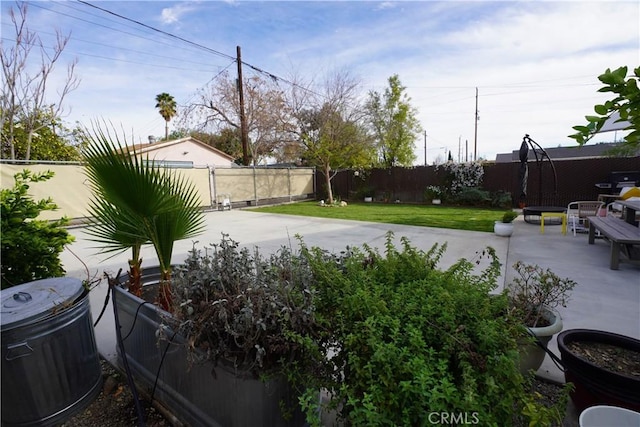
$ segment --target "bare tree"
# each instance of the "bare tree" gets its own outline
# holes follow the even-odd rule
[[[2,129],[2,145],[8,146],[11,160],[16,158],[15,142],[16,126],[22,126],[26,139],[25,160],[29,160],[34,136],[41,129],[49,124],[41,120],[41,116],[58,117],[63,113],[62,103],[67,94],[78,87],[80,81],[74,74],[77,58],[67,66],[67,73],[62,88],[58,88],[56,102],[47,99],[48,91],[47,85],[57,63],[69,40],[70,35],[64,36],[56,29],[56,40],[52,48],[47,48],[37,34],[27,28],[27,3],[17,3],[17,12],[10,7],[9,15],[15,31],[15,43],[9,45],[6,38],[2,40],[0,61],[2,66],[3,80],[1,96],[0,128]],[[39,54],[39,62],[29,60]]]
[[[362,108],[359,103],[360,81],[345,71],[336,71],[329,74],[325,79],[322,93],[316,93],[308,89],[291,93],[288,99],[292,114],[297,120],[297,131],[301,157],[305,159],[305,163],[318,167],[324,178],[328,203],[333,203],[331,180],[341,168],[370,166],[376,153],[373,141],[366,133]]]
[[[272,155],[287,134],[286,107],[282,91],[274,80],[262,78],[258,75],[243,79],[246,123],[250,141],[249,146],[251,161],[255,165]],[[219,132],[228,127],[240,129],[240,105],[236,79],[232,79],[228,74],[223,74],[215,82],[199,91],[199,99],[196,103],[189,105],[183,116],[187,116],[192,120],[199,119],[201,129],[212,129]]]

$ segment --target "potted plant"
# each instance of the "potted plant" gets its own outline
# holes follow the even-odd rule
[[[141,265],[140,250],[143,244],[152,243],[157,256],[161,274],[158,301],[165,310],[170,310],[172,305],[170,284],[171,274],[171,260],[174,241],[196,236],[204,230],[204,219],[195,187],[181,176],[168,169],[155,165],[152,160],[139,158],[134,148],[120,142],[117,134],[113,135],[98,128],[85,132],[88,142],[84,155],[86,173],[94,196],[89,204],[89,220],[87,232],[95,242],[101,244],[101,252],[121,252],[131,249],[133,255],[129,261],[129,289],[137,296],[141,296]]]
[[[181,419],[193,425],[299,426],[304,424],[305,416],[298,402],[306,387],[305,379],[308,371],[313,371],[323,357],[314,345],[315,323],[309,268],[300,257],[286,247],[265,259],[257,250],[251,251],[224,235],[221,242],[202,249],[193,248],[185,262],[174,266],[172,281],[174,308],[169,312],[115,287],[122,328],[131,335],[125,342],[126,356],[136,377]],[[155,287],[147,285],[144,292],[152,292]]]
[[[371,186],[366,186],[362,188],[358,192],[362,200],[367,203],[371,203],[373,200],[374,195],[375,197],[375,189]]]
[[[488,265],[475,274],[476,261],[461,260],[446,270],[437,269],[437,265],[447,245],[436,245],[426,252],[413,247],[407,239],[401,239],[401,247],[396,247],[389,232],[383,255],[371,247],[350,247],[338,254],[331,254],[321,248],[304,249],[314,273],[317,315],[327,331],[322,344],[331,357],[327,359],[322,386],[328,390],[328,408],[336,410],[338,419],[346,425],[396,425],[451,424],[513,425],[532,414],[540,414],[546,410],[529,399],[527,381],[517,368],[517,341],[519,334],[515,319],[508,315],[506,295],[489,298],[488,293],[497,286],[500,265],[492,249],[487,247]],[[556,420],[563,417],[564,409],[551,409]],[[456,420],[439,417],[455,414]]]
[[[430,185],[426,187],[425,192],[425,198],[427,201],[431,201],[432,204],[441,204],[441,199],[443,195],[443,193],[442,189],[438,186],[432,185]]]
[[[173,241],[195,235],[202,230],[203,218],[193,186],[167,169],[156,167],[153,162],[140,160],[132,148],[111,141],[111,136],[99,130],[88,134],[91,142],[85,154],[87,174],[94,193],[88,232],[104,251],[122,251],[131,248],[133,255],[129,263],[129,274],[111,279],[118,328],[125,332],[118,354],[120,363],[154,396],[171,408],[180,418],[194,425],[296,425],[302,419],[297,404],[298,393],[292,391],[290,380],[297,378],[296,373],[304,371],[303,362],[311,353],[310,339],[303,335],[311,330],[308,323],[314,320],[308,290],[303,289],[306,279],[304,265],[297,262],[290,253],[281,252],[280,257],[265,260],[257,254],[239,250],[237,244],[224,237],[222,243],[203,255],[194,249],[184,265],[170,265]],[[160,266],[141,270],[140,247],[147,243],[153,244]],[[178,268],[179,276],[173,277],[173,268]]]
[[[557,341],[566,381],[574,384],[574,388],[571,394],[571,398],[577,410],[582,411],[589,407],[597,405],[608,405],[626,408],[640,413],[640,340],[606,331],[583,329],[571,329],[558,334]]]
[[[518,216],[518,213],[512,210],[507,210],[503,215],[501,220],[495,221],[494,228],[494,233],[499,236],[508,237],[512,235],[514,227],[513,224],[514,219]]]
[[[524,336],[531,339],[521,340],[520,359],[520,369],[524,373],[530,370],[537,371],[544,359],[546,353],[544,349],[553,335],[561,331],[563,326],[561,317],[556,308],[560,306],[565,307],[570,297],[570,293],[577,283],[568,278],[561,278],[549,269],[544,269],[537,265],[531,265],[518,261],[513,266],[516,276],[507,286],[505,290],[509,300],[509,310],[519,321],[524,329]]]

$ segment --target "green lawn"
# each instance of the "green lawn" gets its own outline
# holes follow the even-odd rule
[[[347,207],[319,206],[315,200],[251,209],[261,212],[317,217],[410,225],[477,231],[492,232],[494,221],[502,219],[503,210],[462,207],[454,207],[438,205],[390,204],[376,203],[349,203]]]

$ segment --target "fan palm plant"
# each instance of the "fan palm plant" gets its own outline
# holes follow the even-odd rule
[[[147,158],[143,160],[137,155],[135,148],[121,143],[116,132],[114,136],[95,125],[93,132],[87,131],[88,143],[84,156],[86,163],[86,172],[94,195],[89,205],[90,221],[88,232],[94,242],[100,243],[103,252],[120,252],[131,249],[132,255],[129,261],[130,292],[141,296],[141,262],[140,253],[142,245],[148,243],[153,244],[161,270],[159,304],[166,310],[171,310],[171,260],[174,241],[192,237],[203,231],[204,219],[195,187],[181,175],[156,165]]]

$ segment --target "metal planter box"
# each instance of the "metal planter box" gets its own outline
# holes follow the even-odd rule
[[[232,369],[214,365],[209,361],[202,363],[189,363],[184,338],[167,329],[162,332],[171,342],[157,339],[162,319],[170,314],[116,286],[114,289],[119,320],[128,364],[135,378],[150,391],[155,387],[154,398],[162,402],[180,419],[193,426],[222,426],[226,427],[241,426],[301,426],[305,424],[304,416],[299,408],[298,397],[284,380],[271,380],[266,382],[236,374]],[[284,420],[282,409],[283,402],[289,416]],[[118,348],[118,361],[122,367],[123,356]],[[145,278],[149,277],[150,269],[145,269]]]

